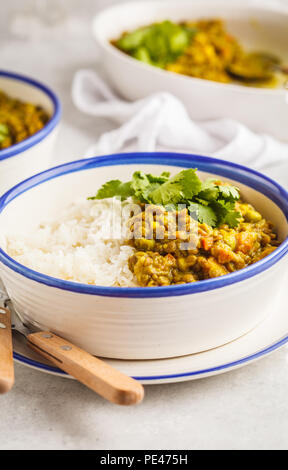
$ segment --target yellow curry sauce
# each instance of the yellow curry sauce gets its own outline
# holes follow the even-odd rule
[[[18,99],[12,98],[2,91],[0,89],[0,150],[7,148],[26,139],[42,129],[49,120],[50,119],[48,114],[42,107],[30,103],[26,103]]]
[[[129,242],[136,250],[129,260],[129,267],[136,277],[138,284],[143,287],[158,286],[187,283],[221,276],[243,268],[263,258],[273,251],[279,244],[276,234],[271,223],[266,220],[249,204],[240,201],[235,204],[237,209],[241,214],[241,218],[237,227],[231,229],[226,223],[216,228],[197,222],[188,214],[187,208],[173,213],[165,211],[163,207],[151,205],[144,211],[131,219],[131,224],[130,228],[133,236]],[[168,239],[168,225],[170,230]]]

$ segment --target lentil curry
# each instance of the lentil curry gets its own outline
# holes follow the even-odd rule
[[[271,224],[267,221],[249,204],[238,202],[237,208],[241,214],[240,222],[236,228],[231,228],[226,224],[214,228],[204,223],[197,223],[197,230],[190,236],[188,231],[179,231],[175,226],[174,239],[168,239],[168,231],[169,217],[174,220],[175,216],[158,206],[156,211],[158,215],[156,223],[155,207],[152,207],[134,218],[134,231],[141,231],[145,235],[145,220],[153,231],[153,238],[134,238],[130,243],[136,248],[136,252],[129,258],[129,267],[136,276],[139,286],[160,286],[187,283],[221,276],[243,268],[261,259],[273,251],[278,244],[276,235]],[[186,208],[176,213],[176,220],[188,227],[191,223],[191,218]],[[156,238],[156,228],[163,230],[163,239]]]
[[[219,19],[206,19],[197,21],[188,21],[180,23],[174,23],[170,21],[165,21],[140,28],[131,32],[126,32],[112,44],[122,51],[143,62],[171,71],[193,77],[225,83],[233,83],[261,87],[274,87],[282,84],[287,78],[288,68],[281,65],[281,60],[273,54],[265,51],[256,52],[246,51],[241,44],[227,29],[224,23]]]
[[[44,127],[49,120],[49,116],[42,107],[30,103],[26,103],[7,95],[7,94],[0,90],[0,151],[22,141],[33,135]]]
[[[158,176],[135,172],[131,182],[123,183],[116,179],[104,184],[92,199],[101,199],[109,197],[117,197],[123,200],[130,198],[139,204],[139,212],[129,218],[129,236],[126,243],[134,247],[136,252],[128,259],[129,268],[134,274],[139,286],[146,287],[188,283],[221,276],[241,269],[260,260],[272,252],[279,244],[273,225],[268,221],[250,204],[241,200],[238,189],[225,182],[211,179],[201,182],[194,169],[183,171],[171,178],[168,172]]]

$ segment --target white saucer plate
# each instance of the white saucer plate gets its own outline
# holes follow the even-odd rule
[[[288,341],[287,295],[283,296],[282,300],[275,305],[275,311],[252,331],[237,340],[218,348],[197,354],[174,358],[158,360],[141,360],[133,361],[104,359],[110,364],[121,371],[135,378],[144,384],[154,384],[178,382],[197,379],[223,373],[241,367],[261,358],[284,346]],[[14,334],[14,360],[40,371],[67,378],[72,378],[60,370],[54,367],[35,353],[26,345],[25,340],[20,334]]]

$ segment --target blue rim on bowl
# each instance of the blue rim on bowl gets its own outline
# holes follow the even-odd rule
[[[197,168],[201,171],[219,175],[242,183],[262,193],[274,202],[282,211],[288,221],[288,192],[276,182],[256,171],[237,164],[213,158],[190,154],[166,153],[155,153],[140,153],[118,154],[75,161],[52,168],[36,175],[16,185],[0,198],[0,214],[12,200],[28,190],[49,180],[67,174],[99,167],[135,164],[158,164],[186,168]],[[35,271],[20,264],[10,257],[0,247],[0,261],[14,271],[37,282],[60,289],[80,293],[105,296],[134,298],[165,297],[198,293],[227,286],[247,279],[268,269],[285,256],[288,251],[288,237],[272,253],[261,260],[241,270],[223,276],[189,284],[184,284],[161,287],[108,287],[84,284],[58,279]]]
[[[14,156],[19,154],[26,150],[35,145],[42,140],[49,134],[50,134],[55,127],[58,123],[60,119],[61,115],[61,106],[60,101],[56,94],[49,88],[45,85],[35,80],[25,76],[16,73],[0,70],[0,78],[3,77],[10,78],[13,80],[24,82],[37,88],[44,92],[51,100],[54,107],[54,111],[52,116],[45,126],[39,131],[34,134],[30,137],[26,139],[19,143],[15,144],[8,148],[0,151],[0,161]]]

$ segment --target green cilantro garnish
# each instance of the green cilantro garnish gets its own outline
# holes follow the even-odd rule
[[[215,227],[217,224],[217,216],[215,211],[210,207],[209,206],[198,203],[191,203],[188,208],[189,211],[191,216],[196,219],[201,223],[205,223],[210,226]]]
[[[134,196],[143,202],[147,202],[147,203],[151,202],[150,194],[158,189],[158,188],[169,180],[170,173],[164,172],[159,176],[155,176],[150,174],[145,174],[140,171],[133,173],[131,185],[134,191]]]
[[[241,215],[235,208],[235,201],[228,201],[223,199],[219,199],[212,202],[211,205],[213,209],[217,215],[218,220],[218,224],[216,225],[226,224],[233,228],[237,226],[241,217]]]
[[[184,204],[188,209],[191,216],[200,222],[214,227],[224,224],[234,227],[238,225],[241,215],[235,208],[235,202],[240,199],[239,191],[236,187],[228,184],[224,184],[214,179],[208,179],[203,182],[200,180],[195,169],[189,169],[181,171],[171,178],[170,173],[164,172],[159,176],[147,174],[139,170],[133,174],[131,181],[124,183],[119,180],[113,180],[106,183],[100,188],[95,196],[88,199],[101,199],[114,197],[118,197],[124,200],[130,197],[139,202],[164,206],[168,210],[175,210],[178,204]]]
[[[153,24],[149,26],[139,28],[131,32],[126,33],[114,43],[118,48],[139,60],[148,64],[157,66],[161,68],[165,67],[167,63],[172,62],[186,49],[196,32],[196,29],[174,23],[168,20],[162,22]]]
[[[196,170],[192,169],[187,169],[189,170],[184,170],[179,173],[171,178],[158,188],[149,194],[149,202],[156,204],[164,205],[171,204],[180,204],[187,200],[192,200],[193,196],[199,193],[199,191],[201,188],[201,182],[196,173]]]
[[[224,219],[223,222],[232,228],[237,227],[240,221],[241,215],[238,211],[232,210],[226,212],[228,213],[226,214]]]
[[[87,198],[91,200],[98,199],[103,199],[107,198],[118,197],[122,200],[126,200],[129,197],[133,196],[135,193],[131,186],[131,182],[123,183],[119,180],[111,180],[103,185],[98,191],[96,195],[97,196]]]
[[[225,199],[231,201],[238,200],[240,196],[239,193],[238,189],[236,187],[229,185],[221,185],[219,186],[218,187],[219,195]]]
[[[212,179],[208,179],[202,183],[202,188],[201,192],[198,196],[208,200],[214,200],[220,198],[231,201],[238,200],[240,196],[238,190],[235,186],[229,185],[218,184],[220,180]]]

